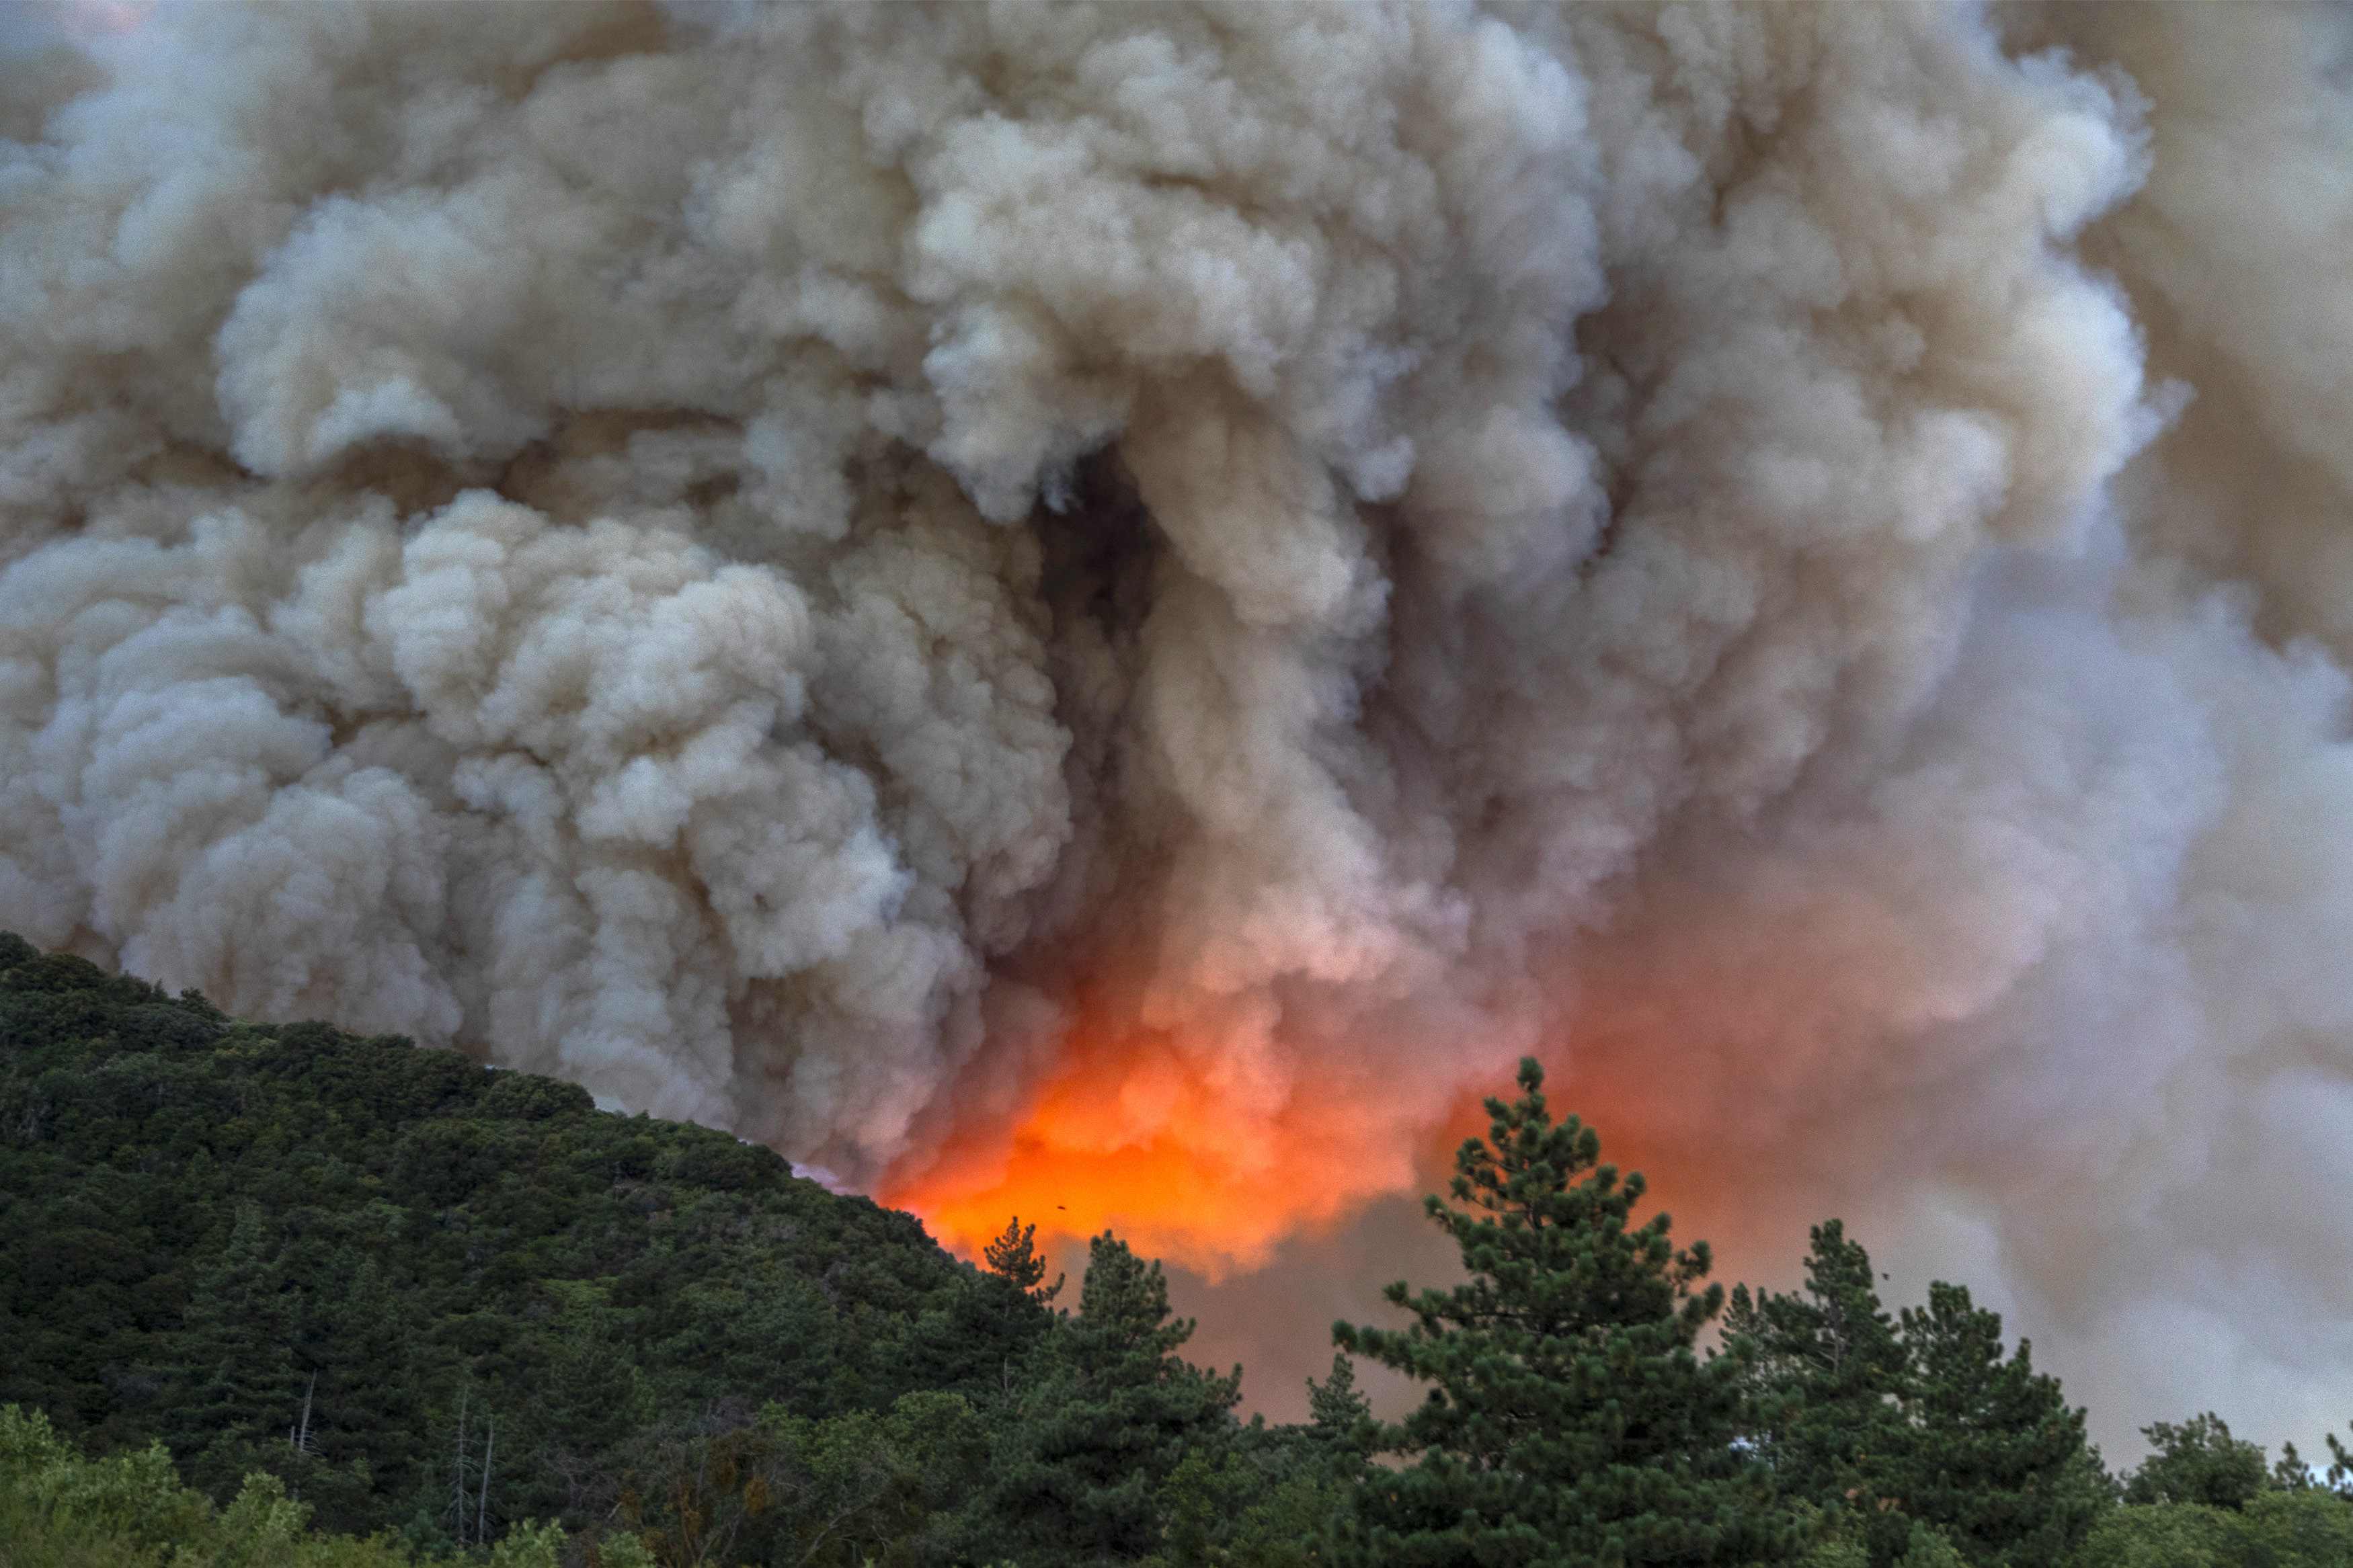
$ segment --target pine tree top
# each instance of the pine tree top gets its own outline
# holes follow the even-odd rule
[[[1800,1532],[1795,1516],[1771,1502],[1768,1477],[1738,1441],[1745,1422],[1740,1356],[1700,1358],[1694,1341],[1725,1300],[1720,1287],[1702,1286],[1711,1262],[1704,1244],[1676,1249],[1666,1214],[1631,1223],[1644,1183],[1601,1163],[1599,1135],[1573,1115],[1555,1123],[1542,1091],[1543,1068],[1531,1058],[1521,1063],[1516,1100],[1489,1099],[1490,1132],[1461,1145],[1449,1201],[1432,1196],[1427,1210],[1459,1245],[1469,1281],[1447,1290],[1390,1286],[1387,1299],[1414,1314],[1402,1331],[1335,1324],[1339,1345],[1432,1384],[1428,1400],[1402,1423],[1381,1429],[1377,1447],[1413,1457],[1392,1479],[1358,1495],[1358,1518],[1335,1546],[1335,1560],[1350,1565],[1395,1563],[1591,1565],[1779,1560],[1796,1551]]]
[[[984,1247],[985,1266],[987,1271],[1001,1277],[1041,1305],[1051,1301],[1060,1292],[1065,1281],[1060,1275],[1052,1286],[1040,1289],[1048,1264],[1034,1247],[1035,1224],[1024,1226],[1017,1215],[1011,1215],[1006,1230]]]
[[[1520,1098],[1483,1102],[1492,1119],[1487,1138],[1467,1138],[1457,1152],[1450,1204],[1434,1194],[1424,1200],[1427,1212],[1457,1243],[1471,1280],[1451,1289],[1414,1292],[1402,1281],[1386,1288],[1386,1298],[1416,1314],[1408,1342],[1435,1346],[1451,1328],[1474,1328],[1504,1335],[1519,1355],[1560,1356],[1579,1353],[1622,1331],[1688,1347],[1723,1305],[1721,1287],[1694,1290],[1712,1268],[1705,1242],[1680,1250],[1670,1242],[1671,1216],[1662,1212],[1630,1229],[1632,1210],[1647,1190],[1642,1177],[1601,1163],[1599,1136],[1573,1114],[1555,1124],[1542,1089],[1543,1068],[1531,1058],[1519,1066]],[[1402,1369],[1428,1376],[1436,1367],[1412,1364]]]

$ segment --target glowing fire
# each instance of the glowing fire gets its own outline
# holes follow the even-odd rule
[[[1440,1190],[1461,1139],[1486,1131],[1483,1097],[1513,1093],[1509,1066],[1476,1074],[1466,1061],[1448,1064],[1460,1078],[1442,1092],[1417,1092],[1329,1053],[1281,1052],[1280,1072],[1237,1076],[1230,1053],[1192,1048],[1163,1030],[1082,1025],[1064,1040],[1053,1073],[1010,1123],[962,1129],[919,1168],[899,1172],[877,1196],[919,1214],[944,1243],[971,1257],[1014,1215],[1038,1225],[1041,1238],[1082,1237],[1112,1227],[1141,1250],[1216,1278],[1261,1267],[1285,1238],[1341,1226],[1378,1196]],[[1752,1239],[1767,1237],[1780,1250],[1833,1200],[1783,1149],[1768,1156],[1745,1131],[1739,1110],[1710,1088],[1726,1074],[1686,1019],[1666,1016],[1655,1006],[1596,1009],[1581,1018],[1575,1043],[1556,1037],[1547,1050],[1547,1096],[1556,1117],[1576,1112],[1601,1131],[1604,1160],[1651,1179],[1647,1203],[1673,1212],[1678,1242],[1709,1237],[1727,1264],[1748,1266]]]
[[[1164,1031],[1105,1029],[1074,1028],[1054,1076],[1041,1086],[1017,1127],[965,1129],[918,1170],[895,1177],[879,1196],[919,1214],[944,1242],[970,1255],[1017,1215],[1046,1234],[1082,1237],[1113,1227],[1147,1255],[1169,1258],[1212,1277],[1261,1265],[1283,1237],[1339,1223],[1372,1196],[1409,1188],[1416,1180],[1416,1153],[1431,1108],[1407,1109],[1333,1064],[1297,1063],[1282,1073],[1238,1078],[1230,1058],[1186,1051]]]

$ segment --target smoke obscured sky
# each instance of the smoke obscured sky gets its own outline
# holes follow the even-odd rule
[[[1260,1403],[1292,1414],[1329,1324],[1435,1257],[1407,1202],[1526,1051],[1733,1276],[1788,1281],[1811,1219],[1843,1214],[1910,1299],[1941,1275],[2000,1305],[2124,1458],[2135,1426],[2212,1406],[2254,1437],[2304,1443],[2353,1414],[2353,126],[2347,12],[2321,6],[1233,5],[139,6],[122,0],[0,16],[0,924],[265,1016],[325,1016],[584,1082],[609,1104],[727,1127],[970,1240],[1016,1210],[1077,1236],[1111,1223],[1177,1265],[1209,1358],[1245,1360]]]

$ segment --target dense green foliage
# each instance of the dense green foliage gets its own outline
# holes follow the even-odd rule
[[[1822,1509],[1832,1528],[1856,1542],[1872,1568],[1912,1559],[1935,1542],[1978,1568],[2024,1568],[2066,1562],[2111,1499],[2113,1483],[2084,1436],[2083,1411],[2066,1406],[2056,1380],[2034,1372],[2029,1343],[2005,1356],[1999,1314],[1975,1307],[1964,1287],[1932,1284],[1928,1304],[1891,1321],[1875,1295],[1869,1256],[1835,1221],[1814,1229],[1805,1289],[1791,1295],[1735,1293],[1726,1329],[1756,1349],[1752,1385],[1767,1417],[1757,1425],[1757,1443],[1787,1491]]]
[[[386,1535],[365,1540],[313,1533],[308,1506],[290,1499],[278,1478],[262,1473],[248,1477],[226,1510],[180,1482],[161,1444],[97,1460],[85,1458],[59,1437],[43,1415],[0,1405],[0,1561],[14,1568],[407,1568],[413,1561],[405,1542]],[[565,1538],[554,1526],[525,1524],[509,1531],[487,1555],[489,1568],[557,1568]]]
[[[1534,1062],[1430,1210],[1462,1248],[1465,1284],[1388,1295],[1412,1321],[1400,1331],[1336,1325],[1340,1344],[1429,1383],[1430,1398],[1399,1425],[1375,1422],[1345,1352],[1310,1390],[1313,1421],[1293,1427],[1235,1419],[1240,1377],[1188,1364],[1160,1269],[1109,1234],[1095,1238],[1073,1312],[1018,1220],[970,1267],[939,1250],[914,1219],[799,1179],[772,1153],[712,1131],[600,1112],[575,1087],[314,1024],[260,1026],[0,934],[0,1568],[391,1568],[414,1562],[520,1568],[1314,1568],[1314,1564],[1799,1563],[1805,1568],[2332,1568],[2353,1563],[2353,1454],[2316,1476],[2289,1447],[2274,1466],[2211,1414],[2147,1428],[2154,1452],[2134,1474],[2110,1479],[2054,1381],[1956,1285],[1893,1317],[1879,1303],[1868,1254],[1833,1221],[1817,1228],[1801,1290],[1732,1294],[1717,1352],[1696,1344],[1725,1302],[1703,1245],[1674,1248],[1664,1215],[1632,1223],[1643,1184],[1602,1163],[1592,1130],[1550,1118]]]
[[[2108,1496],[2107,1474],[2084,1436],[2084,1412],[2066,1406],[2057,1380],[2034,1372],[2027,1342],[2004,1358],[2000,1315],[1974,1306],[1965,1287],[1940,1282],[1932,1285],[1926,1308],[1904,1310],[1900,1320],[1913,1378],[1904,1402],[1915,1423],[1915,1438],[1897,1476],[1898,1494],[1914,1520],[1939,1527],[1969,1562],[1991,1568],[2021,1568],[2062,1561],[2082,1540]]]
[[[2202,1504],[2129,1505],[2111,1510],[2095,1524],[2070,1568],[2329,1568],[2353,1563],[2353,1503],[2330,1490],[2264,1489],[2237,1510]]]
[[[2155,1450],[2124,1487],[2123,1500],[2128,1504],[2198,1504],[2224,1509],[2241,1509],[2274,1483],[2262,1447],[2232,1436],[2226,1423],[2209,1412],[2182,1424],[2157,1423],[2145,1430]]]
[[[1866,1561],[1884,1563],[1910,1549],[1912,1520],[1901,1510],[1901,1469],[1911,1446],[1913,1426],[1904,1403],[1910,1385],[1909,1361],[1892,1318],[1877,1301],[1869,1257],[1835,1219],[1813,1230],[1806,1288],[1798,1293],[1753,1297],[1745,1286],[1735,1289],[1726,1319],[1726,1332],[1746,1343],[1754,1358],[1748,1372],[1759,1396],[1752,1426],[1759,1451],[1769,1460],[1783,1491],[1844,1518]]]
[[[390,1038],[362,1039],[316,1025],[241,1025],[205,1005],[0,936],[0,1399],[43,1411],[69,1436],[115,1450],[163,1441],[198,1489],[226,1498],[251,1470],[274,1472],[332,1529],[363,1532],[391,1524],[438,1546],[522,1516],[590,1522],[650,1434],[774,1402],[799,1419],[887,1410],[904,1394],[987,1397],[1051,1320],[1022,1289],[942,1253],[912,1217],[797,1178],[774,1153],[712,1131],[597,1112],[580,1089]]]
[[[1785,1492],[1816,1509],[1820,1568],[1920,1568],[1924,1549],[1978,1568],[2040,1568],[2043,1565],[2348,1563],[2332,1531],[2353,1529],[2344,1468],[2314,1478],[2290,1446],[2276,1467],[2211,1414],[2144,1428],[2155,1453],[2121,1483],[2111,1478],[2084,1436],[2083,1410],[2067,1407],[2056,1380],[2034,1371],[2028,1343],[2004,1355],[1999,1315],[1974,1306],[1963,1287],[1935,1283],[1926,1306],[1893,1320],[1880,1306],[1868,1254],[1834,1220],[1814,1230],[1805,1288],[1788,1296],[1735,1291],[1726,1330],[1755,1348],[1752,1380],[1763,1413],[1753,1437]]]
[[[1599,1137],[1573,1116],[1555,1125],[1541,1090],[1542,1067],[1530,1058],[1521,1063],[1517,1100],[1487,1100],[1491,1131],[1461,1146],[1451,1206],[1432,1196],[1428,1212],[1459,1244],[1469,1282],[1449,1290],[1387,1290],[1417,1321],[1401,1332],[1336,1324],[1341,1345],[1433,1384],[1428,1401],[1377,1442],[1412,1460],[1356,1492],[1356,1510],[1335,1556],[1339,1563],[1503,1568],[1504,1564],[1739,1563],[1787,1560],[1798,1550],[1796,1520],[1774,1503],[1769,1472],[1734,1442],[1746,1426],[1740,1355],[1700,1359],[1693,1345],[1724,1304],[1720,1285],[1695,1291],[1710,1267],[1704,1242],[1687,1251],[1671,1247],[1667,1215],[1628,1227],[1644,1184],[1599,1162]]]
[[[1043,1348],[1020,1396],[1009,1408],[999,1458],[977,1507],[976,1531],[1029,1568],[1064,1568],[1141,1559],[1161,1545],[1163,1493],[1183,1463],[1218,1452],[1240,1394],[1240,1373],[1219,1378],[1175,1357],[1194,1325],[1171,1320],[1166,1284],[1158,1264],[1145,1264],[1107,1233],[1092,1240],[1078,1318]]]

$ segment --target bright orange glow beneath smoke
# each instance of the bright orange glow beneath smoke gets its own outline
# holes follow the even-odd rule
[[[879,1198],[919,1214],[944,1243],[972,1257],[1016,1215],[1048,1237],[1083,1237],[1111,1227],[1141,1250],[1217,1278],[1262,1266],[1284,1239],[1344,1226],[1376,1198],[1443,1191],[1459,1142],[1488,1130],[1483,1097],[1515,1095],[1510,1061],[1475,1062],[1459,1042],[1409,1063],[1266,1042],[1242,1046],[1206,1029],[1188,1034],[1082,1022],[1064,1038],[1055,1068],[1021,1110],[992,1125],[966,1125],[883,1184]],[[1587,974],[1581,1006],[1542,1048],[1553,1115],[1577,1114],[1599,1130],[1605,1161],[1647,1177],[1645,1209],[1671,1211],[1678,1243],[1711,1239],[1724,1266],[1743,1268],[1777,1259],[1805,1224],[1834,1211],[1838,1153],[1850,1141],[1813,1126],[1788,1103],[1796,1090],[1781,1078],[1796,1054],[1775,1033],[1772,997],[1695,1005],[1687,989],[1634,970]],[[1758,1238],[1772,1240],[1771,1258],[1754,1256]]]
[[[1327,1063],[1272,1060],[1266,1052],[1192,1050],[1162,1030],[1108,1032],[1081,1025],[1066,1040],[1062,1061],[1014,1127],[965,1128],[920,1170],[894,1177],[878,1196],[919,1214],[945,1244],[973,1255],[1016,1215],[1046,1236],[1086,1237],[1112,1227],[1146,1255],[1164,1257],[1213,1277],[1262,1264],[1281,1239],[1343,1220],[1368,1198],[1412,1184],[1419,1118],[1358,1076]]]

